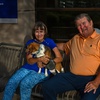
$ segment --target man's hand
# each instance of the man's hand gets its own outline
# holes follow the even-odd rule
[[[95,94],[98,87],[99,87],[99,83],[98,83],[94,81],[90,81],[92,82],[88,82],[85,87],[84,92],[84,93],[89,92],[93,90],[94,95]]]

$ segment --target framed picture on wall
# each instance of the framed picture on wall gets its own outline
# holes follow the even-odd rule
[[[18,14],[17,13],[17,0],[0,0],[0,23],[17,23]]]

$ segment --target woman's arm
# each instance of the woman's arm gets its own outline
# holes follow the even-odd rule
[[[44,62],[42,63],[47,64],[49,62],[49,58],[45,56],[37,58],[33,58],[31,54],[28,54],[26,57],[27,61],[29,64],[33,64],[37,62]],[[44,66],[43,65],[43,67],[44,67]]]

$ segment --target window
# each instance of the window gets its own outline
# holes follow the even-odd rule
[[[98,28],[100,28],[100,0],[86,0],[88,1],[84,0],[41,0],[43,1],[39,0],[36,0],[35,5],[36,14],[35,15],[36,21],[42,21],[47,25],[48,29],[49,36],[54,39],[54,40],[59,42],[60,41],[66,41],[71,38],[78,32],[74,24],[74,19],[77,14],[81,13],[85,12],[83,13],[88,13],[92,18],[94,22],[94,26]]]

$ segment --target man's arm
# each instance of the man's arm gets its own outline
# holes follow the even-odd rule
[[[66,43],[57,43],[57,45],[58,49],[64,51],[64,44]]]

